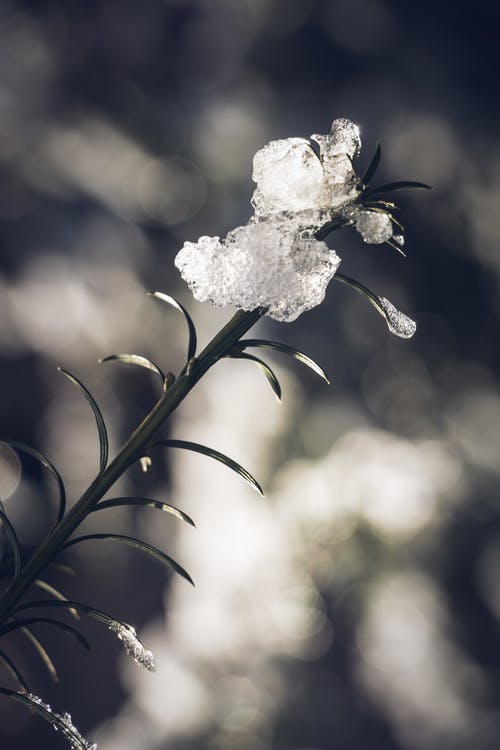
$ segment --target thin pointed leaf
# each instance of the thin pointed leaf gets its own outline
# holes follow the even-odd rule
[[[64,515],[66,508],[66,496],[64,484],[61,475],[52,463],[42,454],[35,449],[19,441],[6,438],[2,438],[1,441],[6,443],[11,446],[14,450],[20,451],[30,456],[36,460],[50,472],[56,481],[58,487],[59,501],[58,521],[60,521]]]
[[[20,605],[14,610],[16,613],[28,609],[51,607],[66,609],[75,609],[88,615],[94,619],[109,626],[120,621],[103,611],[80,602],[72,600],[65,601],[55,600],[33,600]]]
[[[264,348],[277,351],[290,356],[308,367],[312,370],[329,384],[330,382],[326,373],[312,358],[300,351],[288,345],[268,340],[254,339],[242,339],[237,343],[235,348],[242,349],[255,347]]]
[[[381,148],[380,143],[377,143],[376,149],[371,161],[362,178],[362,184],[367,186],[374,175],[378,167],[380,161],[381,155]]]
[[[414,334],[416,330],[416,322],[395,308],[390,301],[383,297],[379,297],[373,293],[367,288],[358,282],[341,274],[335,274],[334,279],[348,285],[365,296],[385,320],[389,329],[393,334],[403,338],[411,338]]]
[[[51,618],[37,617],[30,618],[17,619],[13,622],[9,622],[1,628],[1,635],[5,635],[16,630],[27,628],[32,625],[44,624],[48,624],[60,629],[74,637],[82,647],[89,651],[91,650],[90,644],[80,631],[73,626]],[[76,611],[73,609],[69,609],[68,611]]]
[[[0,522],[3,526],[5,534],[9,541],[12,548],[14,561],[14,565],[13,582],[18,576],[21,569],[21,554],[20,545],[14,528],[4,512],[0,509]]]
[[[250,473],[235,461],[224,454],[216,450],[200,444],[189,441],[170,439],[155,442],[151,447],[165,447],[186,449],[203,454],[216,460],[222,463],[237,473],[255,489],[262,495],[264,494],[261,486]]]
[[[29,692],[29,688],[27,683],[24,679],[21,673],[15,664],[5,652],[0,650],[0,661],[2,661],[6,668],[9,673],[16,679],[20,686],[24,691]]]
[[[45,703],[37,696],[29,692],[19,691],[12,691],[5,688],[0,688],[0,694],[21,703],[50,723],[54,729],[60,733],[69,743],[72,750],[98,750],[95,744],[92,745],[84,738],[73,724],[69,714],[60,714],[54,711],[49,705]]]
[[[58,681],[58,675],[54,664],[48,653],[40,641],[28,627],[20,627],[21,631],[31,642],[37,651],[49,673],[53,681],[57,683]]]
[[[362,192],[362,197],[367,197],[371,195],[387,193],[388,192],[403,190],[421,190],[425,189],[429,191],[432,187],[424,183],[413,181],[398,181],[396,182],[388,183]]]
[[[390,239],[389,239],[384,242],[394,249],[405,258],[407,257],[406,254],[401,247]]]
[[[152,499],[140,497],[122,497],[102,501],[90,512],[93,512],[113,507],[132,506],[148,507],[160,510],[173,515],[177,518],[184,521],[195,528],[195,524],[191,517],[176,507],[164,502]]]
[[[78,378],[63,368],[59,367],[58,370],[69,379],[72,383],[78,387],[91,407],[96,423],[99,437],[100,449],[100,473],[102,473],[106,467],[108,458],[109,445],[107,432],[104,420],[101,412],[95,400],[89,391]]]
[[[168,384],[168,380],[165,374],[155,363],[143,356],[134,354],[126,354],[111,355],[100,359],[101,364],[102,363],[115,361],[139,366],[150,370],[159,376],[162,382],[162,387],[163,391],[166,391]]]
[[[67,597],[63,595],[60,591],[50,584],[45,581],[41,579],[36,579],[32,584],[53,596],[55,598],[61,601],[67,601]],[[76,610],[70,610],[73,617],[78,620],[79,616]]]
[[[71,540],[64,545],[63,550],[85,541],[96,540],[107,540],[121,542],[137,549],[147,554],[167,566],[171,568],[193,585],[195,584],[189,575],[175,560],[156,548],[136,538],[124,535],[104,533],[99,534],[92,534],[81,536]]]
[[[271,387],[278,401],[281,402],[281,388],[278,380],[272,369],[262,360],[256,356],[241,352],[236,353],[232,353],[228,355],[228,357],[248,360],[256,363],[263,372]]]
[[[190,316],[185,307],[172,297],[161,292],[156,291],[154,292],[149,292],[150,295],[172,306],[178,310],[183,314],[187,324],[189,333],[188,348],[188,355],[187,357],[188,361],[195,357],[197,345],[197,338],[195,326]]]
[[[378,297],[366,287],[360,283],[349,277],[339,273],[336,273],[333,278],[337,281],[346,285],[354,289],[365,296],[380,314],[385,318],[386,316]]]

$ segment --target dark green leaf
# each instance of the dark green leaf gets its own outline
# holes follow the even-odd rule
[[[100,534],[92,534],[81,536],[71,540],[64,545],[63,550],[85,541],[96,540],[104,540],[115,541],[123,543],[133,547],[147,554],[172,569],[193,585],[195,584],[187,572],[175,561],[163,552],[152,546],[138,539],[129,536],[116,534],[102,533]]]
[[[399,181],[395,182],[389,183],[362,192],[361,198],[365,198],[371,195],[387,193],[388,192],[403,190],[411,190],[432,189],[431,186],[424,183],[413,181]]]
[[[308,367],[325,380],[329,384],[330,382],[324,370],[311,358],[300,351],[288,345],[268,340],[254,339],[241,339],[234,347],[240,349],[256,347],[274,350],[292,357]]]
[[[32,584],[45,591],[50,594],[55,598],[61,601],[67,601],[67,597],[63,595],[60,591],[50,584],[45,581],[41,579],[36,579]],[[79,616],[76,610],[69,610],[75,619],[79,619]]]
[[[349,286],[365,296],[369,301],[385,319],[386,317],[384,310],[377,296],[366,287],[360,283],[349,277],[339,273],[336,273],[333,277],[335,281],[342,283]]]
[[[102,473],[106,467],[108,458],[108,436],[104,420],[101,412],[94,398],[88,390],[78,378],[63,368],[59,367],[58,370],[63,374],[75,385],[80,389],[90,406],[92,410],[96,423],[99,437],[100,447],[100,472]]]
[[[165,374],[155,363],[143,356],[134,354],[119,354],[115,355],[110,355],[99,360],[102,363],[115,361],[138,366],[148,369],[152,371],[159,376],[162,382],[162,387],[163,391],[167,390],[169,380]]]
[[[18,629],[24,629],[31,625],[48,624],[60,629],[74,637],[79,643],[83,647],[90,652],[90,644],[80,631],[74,627],[63,622],[49,618],[42,618],[34,617],[32,618],[17,619],[2,626],[0,633],[1,635],[5,635]]]
[[[120,622],[115,618],[109,615],[103,611],[82,603],[71,600],[66,601],[54,600],[36,600],[29,601],[18,606],[15,610],[16,613],[27,609],[53,607],[67,609],[73,609],[86,614],[108,626]]]
[[[188,328],[189,335],[188,348],[188,361],[192,359],[196,354],[197,340],[196,330],[193,322],[185,307],[172,297],[161,292],[156,291],[154,292],[149,292],[150,295],[172,306],[178,310],[184,315]]]
[[[59,499],[59,504],[58,521],[60,521],[64,515],[66,507],[66,497],[65,488],[61,476],[53,464],[41,453],[29,446],[19,441],[6,438],[2,438],[1,441],[6,443],[14,449],[30,456],[39,462],[43,466],[48,469],[55,479],[58,487]]]
[[[2,661],[7,669],[10,673],[17,681],[22,689],[27,692],[29,692],[29,688],[27,684],[22,675],[15,664],[5,652],[0,651],[0,661]]]
[[[0,694],[12,699],[23,704],[35,713],[39,715],[51,724],[54,729],[59,732],[67,740],[73,750],[87,750],[91,745],[85,740],[71,721],[71,717],[67,714],[60,714],[52,710],[52,708],[38,697],[29,692],[19,691],[12,691],[5,688],[0,688]]]
[[[53,681],[58,683],[58,675],[54,664],[48,653],[40,641],[29,628],[24,626],[20,628],[22,633],[29,639],[37,651],[48,671]]]
[[[21,554],[19,542],[14,528],[4,512],[0,509],[0,522],[2,523],[5,534],[9,541],[13,552],[14,566],[13,581],[17,578],[21,569]]]
[[[178,440],[174,439],[169,439],[156,442],[151,447],[164,447],[185,449],[200,453],[218,461],[230,468],[238,474],[262,495],[264,494],[260,484],[256,481],[252,475],[239,464],[224,454],[216,450],[200,444],[189,441]]]
[[[281,402],[281,388],[278,380],[272,369],[264,361],[259,358],[249,354],[241,352],[236,353],[230,353],[228,357],[248,360],[256,363],[261,368],[273,391],[278,401]]]
[[[368,186],[371,179],[374,175],[378,167],[380,161],[381,155],[381,148],[380,143],[377,143],[376,150],[369,165],[362,178],[362,185]]]
[[[91,512],[113,507],[132,506],[137,506],[153,508],[169,513],[195,527],[194,521],[185,513],[176,507],[164,502],[153,499],[138,497],[123,497],[101,501]]]

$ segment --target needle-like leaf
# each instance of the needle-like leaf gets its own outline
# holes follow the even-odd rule
[[[82,647],[89,651],[91,650],[89,642],[81,632],[73,626],[51,618],[35,617],[29,618],[17,619],[2,626],[0,630],[0,635],[5,635],[16,630],[28,628],[33,625],[44,624],[48,624],[60,629],[74,637]],[[74,611],[74,608],[68,611]]]
[[[232,348],[242,350],[255,347],[268,349],[277,351],[293,358],[310,368],[312,370],[329,384],[330,382],[326,373],[312,358],[300,351],[288,345],[278,342],[260,339],[242,339]]]
[[[176,507],[161,501],[153,499],[141,497],[122,497],[102,501],[91,511],[93,512],[113,507],[134,506],[147,507],[157,509],[173,515],[179,519],[186,522],[194,527],[195,524],[191,517]]]
[[[149,295],[162,301],[170,305],[181,312],[184,316],[188,327],[189,336],[188,345],[188,361],[192,359],[196,354],[197,340],[196,330],[193,321],[184,306],[171,296],[157,291],[147,293],[150,294]]]
[[[278,401],[281,402],[281,387],[277,378],[272,369],[268,366],[266,362],[255,356],[239,351],[240,352],[231,353],[227,356],[231,358],[243,359],[254,362],[258,365],[263,372],[271,387]]]
[[[99,437],[100,449],[100,473],[102,473],[106,467],[108,458],[108,451],[109,447],[107,431],[102,414],[95,400],[89,391],[78,378],[63,368],[59,367],[58,370],[69,379],[72,383],[78,387],[91,407],[96,423]]]
[[[19,441],[6,438],[2,438],[1,441],[6,443],[11,446],[14,450],[19,451],[30,456],[36,460],[50,472],[56,481],[58,489],[59,499],[58,521],[60,521],[64,515],[66,507],[66,497],[65,488],[61,476],[53,464],[42,454],[30,446]]]
[[[53,662],[45,648],[29,627],[20,626],[21,631],[31,642],[37,651],[49,673],[53,681],[57,683],[58,681],[58,676],[57,671]]]
[[[93,534],[85,535],[72,539],[63,546],[63,549],[67,549],[84,541],[101,540],[117,541],[133,547],[152,557],[167,566],[171,568],[194,586],[194,582],[186,571],[173,559],[155,547],[133,537],[125,535],[105,533],[99,534]]]
[[[189,441],[170,439],[166,439],[154,443],[151,447],[157,447],[180,448],[197,452],[212,458],[222,463],[237,473],[255,489],[262,495],[264,494],[261,486],[250,473],[235,461],[224,454],[216,450],[200,444]]]
[[[53,586],[45,581],[41,579],[36,579],[33,583],[34,586],[36,586],[51,595],[55,598],[61,601],[67,601],[67,597],[61,592]],[[70,610],[73,617],[78,620],[79,616],[76,610]]]
[[[378,167],[380,161],[381,155],[381,148],[380,143],[377,143],[376,149],[371,161],[364,174],[362,178],[362,185],[368,186],[370,181],[374,175]]]
[[[141,355],[121,353],[123,354],[110,355],[100,359],[100,363],[111,362],[120,362],[126,364],[130,364],[142,367],[151,370],[161,379],[163,391],[166,391],[169,381],[166,374],[153,362],[147,358]]]
[[[393,191],[408,190],[413,190],[432,189],[431,186],[424,183],[413,181],[399,181],[395,182],[389,183],[363,191],[360,197],[365,198],[371,195],[377,195]]]
[[[14,528],[3,510],[0,510],[0,522],[3,526],[4,532],[9,541],[12,548],[14,563],[13,581],[17,578],[21,569],[21,554],[20,545]]]
[[[20,672],[15,664],[5,652],[0,650],[0,661],[2,661],[7,670],[17,681],[22,689],[27,692],[30,690],[27,683]]]

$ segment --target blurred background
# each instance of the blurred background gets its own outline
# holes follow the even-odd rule
[[[167,427],[172,436],[207,443],[239,460],[262,482],[267,495],[263,501],[232,472],[202,456],[176,451],[157,457],[147,475],[134,468],[110,495],[135,494],[168,500],[195,517],[196,530],[153,510],[107,510],[86,522],[85,531],[128,532],[162,548],[189,570],[197,585],[195,590],[134,551],[98,541],[79,545],[60,558],[77,572],[53,567],[46,579],[75,599],[95,605],[134,625],[157,659],[158,672],[151,676],[124,656],[118,640],[97,622],[80,622],[94,649],[89,656],[63,634],[40,625],[36,632],[53,657],[62,681],[54,686],[32,646],[19,633],[7,645],[34,690],[58,710],[69,710],[80,730],[103,750],[405,750],[497,748],[500,725],[500,415],[498,325],[500,163],[496,2],[411,3],[389,0],[75,0],[0,0],[0,311],[1,433],[37,446],[60,468],[73,503],[96,473],[98,452],[94,421],[80,393],[55,370],[60,364],[82,378],[103,407],[115,451],[155,401],[159,386],[150,372],[96,361],[117,351],[144,354],[174,372],[183,366],[188,337],[180,314],[145,296],[146,289],[158,288],[183,300],[197,324],[203,345],[233,313],[193,302],[173,263],[181,244],[205,234],[221,236],[250,217],[252,154],[271,139],[328,132],[332,119],[345,116],[360,124],[363,143],[358,169],[362,173],[380,139],[383,157],[375,184],[404,178],[432,184],[433,193],[399,193],[408,259],[385,246],[365,245],[353,230],[338,231],[328,240],[342,258],[342,269],[418,320],[417,335],[407,342],[390,336],[383,321],[360,295],[332,281],[325,302],[290,325],[261,321],[255,333],[299,347],[325,367],[333,382],[329,387],[297,363],[270,354],[285,393],[280,407],[258,370],[249,362],[223,361],[201,382]],[[0,496],[27,555],[51,525],[56,507],[55,486],[35,463],[1,448]],[[0,748],[65,748],[64,740],[23,708],[0,702]]]

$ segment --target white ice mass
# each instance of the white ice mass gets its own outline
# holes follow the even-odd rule
[[[358,126],[345,118],[334,120],[330,134],[313,134],[310,140],[296,137],[271,141],[255,154],[253,162],[253,179],[257,185],[252,198],[254,213],[247,224],[230,231],[225,238],[203,236],[196,242],[185,242],[174,262],[198,301],[209,301],[218,306],[232,305],[248,311],[261,307],[267,308],[267,314],[276,320],[289,322],[322,302],[328,285],[340,263],[338,255],[323,242],[315,238],[315,234],[321,227],[340,219],[340,224],[354,224],[366,242],[381,243],[392,237],[392,222],[385,213],[363,209],[357,201],[364,186],[353,169],[352,160],[358,154],[361,144]]]

